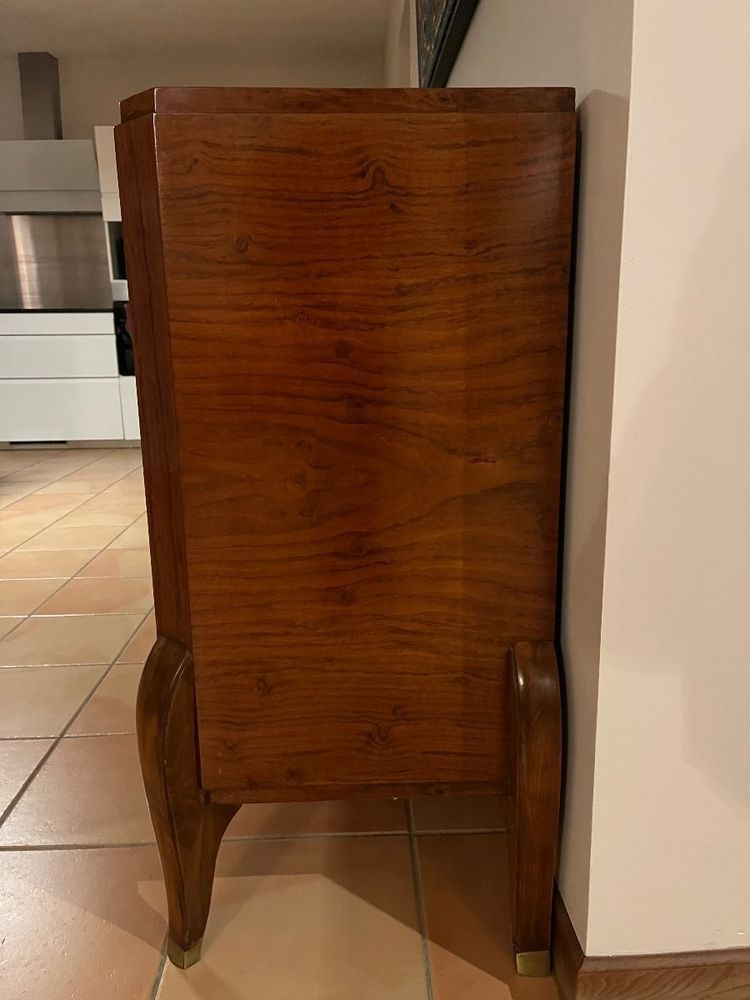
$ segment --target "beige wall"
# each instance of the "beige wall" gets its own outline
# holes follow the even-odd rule
[[[750,290],[748,252],[750,241],[750,4],[745,0],[578,0],[564,5],[540,0],[482,0],[451,79],[451,85],[576,84],[583,132],[571,437],[564,585],[564,641],[571,731],[561,888],[587,954],[638,954],[750,946],[750,769],[747,738],[750,697]]]
[[[96,57],[60,58],[60,69],[63,133],[66,138],[93,138],[94,125],[114,124],[119,121],[118,102],[125,97],[156,85],[276,86],[382,86],[384,79],[383,57],[381,52],[355,53],[345,59],[332,56],[307,61],[299,60],[270,59],[264,63],[256,57],[226,54],[180,54],[166,52],[114,57]]]
[[[563,4],[546,0],[481,0],[449,81],[451,86],[516,86],[575,85],[584,139],[581,152],[581,196],[577,261],[576,316],[573,347],[573,375],[564,582],[563,637],[569,710],[569,744],[567,794],[560,879],[561,891],[582,944],[586,947],[593,799],[609,449],[630,80],[632,0],[576,0]]]
[[[416,11],[415,0],[391,0],[390,4],[385,49],[384,81],[386,87],[409,87],[418,85],[418,74],[416,60],[417,45],[416,40]]]
[[[750,445],[750,3],[725,0],[636,0],[629,144],[612,431],[603,614],[589,936],[590,952],[634,953],[750,946]]]
[[[0,140],[14,140],[23,139],[23,126],[21,106],[21,96],[17,54],[2,54],[0,58]]]

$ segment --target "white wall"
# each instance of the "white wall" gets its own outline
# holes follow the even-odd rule
[[[564,583],[563,634],[569,714],[568,768],[560,888],[580,940],[586,948],[592,822],[608,466],[630,81],[632,0],[577,0],[562,4],[557,0],[481,0],[450,78],[449,86],[576,86],[583,135],[573,365],[573,374]]]
[[[14,140],[23,139],[23,128],[20,83],[17,56],[13,54],[2,54],[0,58],[0,140]]]
[[[733,0],[636,0],[629,141],[608,507],[588,951],[601,955],[750,946],[750,415],[750,3]]]
[[[269,58],[265,61],[251,55],[180,53],[167,51],[115,57],[63,57],[59,59],[64,138],[93,138],[93,126],[119,123],[118,101],[142,90],[159,85],[250,86],[382,86],[384,81],[383,55],[379,52],[355,53],[344,59],[332,55],[309,60]]]

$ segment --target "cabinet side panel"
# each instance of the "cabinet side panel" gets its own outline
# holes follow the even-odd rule
[[[573,114],[421,114],[156,115],[158,164],[179,440],[203,778],[207,789],[241,789],[249,797],[300,797],[305,788],[345,789],[424,785],[507,786],[506,651],[515,640],[553,638],[575,126]]]
[[[154,589],[157,634],[178,641],[189,649],[191,645],[190,621],[185,552],[183,511],[169,331],[156,165],[153,116],[145,116],[115,128],[117,161],[130,298],[129,308],[134,340],[134,351]]]

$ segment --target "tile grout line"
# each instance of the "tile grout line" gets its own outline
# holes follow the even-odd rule
[[[370,830],[372,831],[348,831],[309,833],[251,834],[244,836],[226,837],[222,838],[222,844],[248,845],[259,843],[281,843],[295,841],[366,839],[409,838],[409,832],[404,830],[386,831]],[[146,841],[121,841],[77,842],[62,844],[0,844],[0,853],[15,852],[86,850],[105,850],[129,848],[156,847],[155,839]],[[476,831],[435,831],[420,831],[419,836],[430,835],[434,836],[477,835],[495,836],[505,831],[486,830]]]
[[[159,963],[152,985],[148,998],[148,1000],[157,1000],[165,970],[167,960],[168,938],[168,929],[165,934]]]
[[[115,653],[113,659],[106,668],[97,682],[70,717],[58,735],[52,738],[52,744],[26,779],[20,788],[0,815],[0,830],[12,813],[18,803],[51,755],[62,741],[66,733],[101,685],[132,638],[141,627],[150,613],[149,611],[143,617],[137,626]]]
[[[91,493],[86,492],[80,495],[85,498],[76,504],[68,511],[56,518],[47,525],[34,532],[25,539],[9,549],[3,551],[4,556],[9,554],[15,551],[48,528],[53,526],[70,514],[77,510],[88,502],[97,498],[104,492],[119,483],[135,470],[131,469],[102,488]],[[60,482],[68,476],[74,474],[70,472],[64,475],[46,482],[39,489],[45,488],[50,485]],[[107,457],[109,454],[96,458],[72,472],[78,472],[82,469],[86,468]],[[37,495],[38,489],[17,501],[26,499],[30,496]],[[50,496],[61,495],[63,494],[49,494]],[[115,536],[115,540],[122,532]],[[31,550],[34,551],[44,551],[42,550]],[[8,508],[3,508],[6,512]],[[71,496],[76,494],[67,494]],[[46,494],[39,494],[43,496]]]
[[[2,638],[1,642],[11,637],[20,626],[33,615],[36,610],[44,603],[56,595],[66,583],[75,578],[99,555],[115,541],[143,515],[138,515],[134,520],[124,527],[107,545],[96,550],[95,554],[80,567],[76,572],[75,576],[68,577],[63,582],[49,597],[40,602],[38,606],[32,612],[25,616],[21,616],[21,620],[7,633]],[[84,494],[87,498],[53,521],[48,525],[36,532],[12,548],[3,552],[3,557],[17,550],[23,545],[44,531],[53,526],[70,514],[77,510],[91,500],[95,499],[107,490],[121,482],[135,470],[130,470],[125,474],[92,495]],[[49,485],[54,482],[58,482],[65,478],[64,476],[56,480],[51,480],[50,483],[45,483],[45,486]],[[85,468],[101,459],[98,458],[80,468]],[[45,551],[43,550],[29,550],[32,551]],[[15,616],[6,616],[9,617],[17,617]],[[79,551],[87,551],[83,549]]]
[[[62,481],[75,473],[94,464],[104,458],[108,457],[113,452],[109,451],[105,451],[105,453],[94,458],[89,462],[85,462],[84,464],[61,475],[56,478],[48,480],[41,485],[37,485],[35,489],[31,490],[30,492],[6,505],[1,509],[5,510],[9,507],[13,506],[14,503],[24,500],[31,496],[38,494],[40,489],[43,489],[49,486]],[[14,546],[10,549],[4,551],[4,555],[13,550],[19,546]],[[98,496],[101,491],[99,491],[94,493],[90,500],[94,496]],[[54,496],[59,494],[46,494]],[[76,510],[78,505],[71,510]],[[41,461],[33,464],[41,464]],[[0,477],[0,483],[4,477]],[[89,496],[85,492],[83,496]],[[75,494],[66,494],[70,496]],[[85,499],[82,503],[86,503]],[[17,544],[23,544],[23,542]],[[104,487],[105,489],[109,487]],[[29,537],[34,537],[33,535]]]
[[[68,729],[73,723],[95,692],[99,687],[111,670],[118,657],[122,654],[128,643],[142,625],[150,613],[149,611],[143,618],[116,653],[109,665],[87,696],[69,719],[67,723],[56,737],[52,737],[52,743],[40,760],[22,784],[18,791],[12,798],[5,809],[0,814],[0,829],[13,811],[18,803],[51,755],[60,743]],[[124,473],[126,474],[93,495],[97,497],[100,493],[124,479],[130,473]],[[88,463],[80,468],[87,467],[100,459],[94,459],[92,463]],[[75,509],[87,501],[83,500]],[[10,635],[15,631],[15,627],[9,634]],[[84,564],[88,565],[91,560]],[[115,536],[117,538],[122,532]],[[23,620],[27,620],[29,616]],[[124,528],[123,531],[128,529]]]
[[[430,961],[427,925],[423,894],[423,889],[412,805],[411,799],[406,799],[406,810],[410,849],[413,885],[421,944],[421,948],[426,994],[426,1000],[434,1000]]]
[[[103,490],[90,494],[80,494],[86,498],[82,500],[78,504],[74,505],[70,510],[56,518],[46,526],[34,532],[22,541],[2,552],[3,557],[15,551],[27,542],[48,528],[56,524],[70,513],[75,511],[89,500],[99,496],[102,491],[110,487],[104,487]],[[86,468],[112,453],[108,451],[103,455],[93,459],[78,468],[56,478],[45,482],[43,485],[38,487],[25,496],[13,502],[19,502],[26,499],[31,496],[38,495],[39,490],[55,483],[60,482],[64,479],[83,468]],[[13,506],[12,503],[2,508],[5,513],[8,507]],[[121,482],[122,477],[114,482]]]

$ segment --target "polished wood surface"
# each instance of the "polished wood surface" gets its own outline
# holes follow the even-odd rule
[[[130,296],[129,316],[138,345],[134,353],[141,427],[141,437],[157,630],[158,634],[176,640],[189,649],[192,641],[188,593],[187,563],[184,540],[183,493],[180,469],[166,289],[152,120],[145,117],[133,122],[127,129],[115,128],[115,135]]]
[[[518,972],[545,975],[550,970],[551,912],[557,862],[562,774],[562,714],[558,664],[553,642],[518,642],[510,651],[510,679],[514,709],[510,713],[513,734],[510,765],[512,785],[508,841],[511,872],[513,944]]]
[[[140,760],[149,807],[165,877],[169,916],[169,956],[175,964],[185,967],[197,961],[209,910],[217,852],[223,835],[238,806],[210,804],[199,787],[195,715],[193,665],[190,652],[176,642],[159,638],[149,656],[140,683],[137,702],[137,723]]]
[[[538,112],[573,112],[575,108],[575,91],[571,88],[554,87],[490,89],[486,88],[416,89],[336,89],[286,88],[158,87],[136,94],[120,103],[122,122],[151,113],[172,114],[322,113],[326,115],[346,113],[412,114],[454,112],[515,112],[527,114]]]
[[[551,715],[543,709],[552,684],[559,505],[575,135],[571,90],[455,91],[259,91],[162,88],[125,101],[116,139],[130,288],[159,639],[145,673],[138,718],[143,769],[170,897],[171,958],[184,965],[195,959],[210,899],[210,879],[221,833],[237,803],[370,795],[514,791],[517,801],[514,843],[516,947],[535,970],[547,944],[557,822],[552,800],[559,773]],[[510,674],[527,676],[529,690],[511,696]]]
[[[553,945],[554,971],[562,1000],[750,1000],[750,948],[649,955],[589,957],[584,955],[560,894],[556,891]]]
[[[477,785],[507,791],[505,657],[512,641],[553,635],[574,132],[572,114],[438,113],[309,114],[158,115],[154,118],[159,219],[150,223],[163,247],[168,324],[153,327],[173,387],[192,648],[195,660],[202,773],[206,787],[247,797],[335,796],[352,785],[382,788]],[[142,117],[127,128],[150,127]]]

